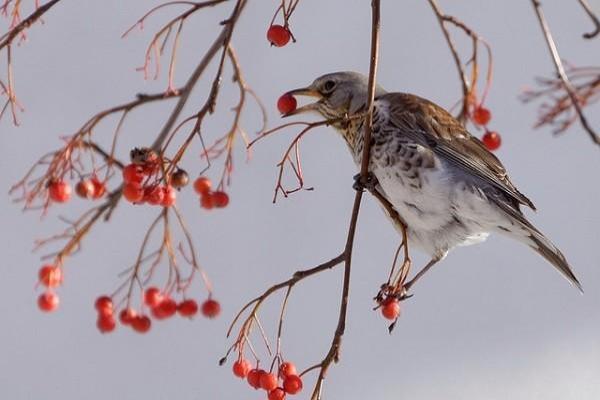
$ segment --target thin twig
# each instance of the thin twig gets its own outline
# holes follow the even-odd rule
[[[594,30],[590,32],[586,33],[582,35],[585,39],[591,39],[600,34],[600,20],[592,9],[587,0],[578,0],[580,4],[584,9],[592,21],[594,25]]]

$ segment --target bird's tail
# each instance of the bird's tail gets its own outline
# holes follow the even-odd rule
[[[521,215],[512,219],[514,224],[522,229],[503,229],[501,232],[510,236],[529,246],[548,261],[568,280],[583,293],[582,287],[562,252],[546,237]]]

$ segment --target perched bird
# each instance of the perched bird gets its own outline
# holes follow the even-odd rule
[[[535,210],[533,203],[514,186],[499,159],[489,152],[480,140],[470,134],[462,124],[443,108],[421,97],[404,93],[388,93],[378,85],[375,91],[369,172],[375,178],[373,188],[386,198],[406,223],[409,246],[419,248],[431,256],[431,261],[407,284],[408,288],[433,265],[444,258],[453,247],[481,243],[494,231],[526,244],[547,260],[574,285],[581,290],[581,286],[560,250],[525,218],[520,208],[523,204]],[[290,91],[289,95],[302,95],[316,97],[317,101],[289,112],[285,116],[314,111],[329,119],[339,119],[333,125],[345,140],[357,165],[361,164],[366,118],[347,118],[366,112],[368,99],[368,77],[356,72],[336,72],[319,77],[307,87]]]

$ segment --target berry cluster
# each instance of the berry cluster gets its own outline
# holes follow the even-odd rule
[[[149,287],[144,293],[143,302],[145,306],[149,307],[151,316],[156,320],[164,320],[174,316],[177,312],[181,317],[192,318],[200,311],[197,302],[192,299],[184,299],[178,303],[166,293],[162,293],[157,287]],[[116,328],[115,309],[112,299],[108,296],[99,296],[95,302],[95,308],[98,313],[97,327],[101,333],[107,333],[111,332]],[[126,307],[119,312],[118,317],[122,325],[129,326],[135,331],[139,333],[145,333],[149,331],[153,322],[150,317],[142,312],[138,313],[134,308]],[[220,304],[209,297],[201,306],[200,310],[203,315],[208,318],[215,318],[220,312]]]
[[[75,185],[75,191],[78,196],[84,199],[91,199],[93,200],[102,198],[106,192],[106,185],[97,176],[93,176],[88,179],[82,179]],[[62,179],[53,179],[48,182],[48,195],[51,200],[57,203],[66,203],[72,198],[72,188],[69,183]]]
[[[37,301],[39,309],[45,312],[50,312],[54,311],[58,308],[60,301],[59,297],[52,289],[61,285],[63,281],[63,276],[62,269],[57,266],[48,264],[41,267],[38,273],[38,277],[39,283],[47,288],[47,290],[39,296]]]
[[[501,144],[501,137],[498,132],[488,130],[486,125],[490,122],[492,115],[489,109],[482,107],[484,106],[479,105],[472,111],[471,116],[471,120],[477,125],[485,127],[485,133],[481,140],[488,150],[493,151],[499,148]]]
[[[287,361],[280,364],[278,374],[257,368],[252,368],[252,363],[248,360],[240,357],[233,365],[232,369],[235,376],[247,380],[248,384],[255,389],[264,389],[268,394],[268,400],[284,400],[287,394],[293,395],[299,393],[302,389],[303,385],[301,377],[297,373],[294,363]]]
[[[216,191],[211,191],[212,183],[210,179],[206,177],[202,176],[194,180],[194,189],[196,193],[200,195],[200,203],[202,208],[209,210],[215,208],[222,208],[226,207],[229,203],[229,198],[228,194],[223,191],[218,190]]]

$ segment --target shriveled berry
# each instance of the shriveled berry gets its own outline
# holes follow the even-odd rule
[[[100,315],[98,318],[97,323],[97,327],[101,333],[108,333],[113,331],[116,327],[116,323],[115,318],[111,315]]]
[[[286,361],[281,364],[279,368],[279,373],[280,377],[284,378],[291,375],[296,375],[297,371],[295,366],[292,362]]]
[[[297,109],[297,101],[295,97],[292,95],[287,93],[285,94],[284,94],[280,97],[279,98],[277,102],[277,107],[280,113],[283,114],[287,114]]]
[[[95,192],[95,188],[94,183],[90,180],[85,179],[87,180],[82,180],[77,183],[75,187],[75,190],[78,196],[85,199],[90,199],[94,198]]]
[[[122,310],[119,314],[119,318],[120,322],[124,325],[131,325],[134,319],[136,318],[137,314],[135,310],[131,308],[127,308]]]
[[[149,331],[151,327],[151,321],[149,317],[145,315],[138,315],[133,319],[131,324],[133,329],[137,332],[140,333],[145,333]]]
[[[57,287],[62,283],[63,278],[62,269],[56,266],[52,265],[45,265],[40,268],[38,274],[38,278],[40,283],[45,286],[50,288]]]
[[[207,177],[205,177],[201,176],[194,181],[194,189],[197,193],[201,195],[205,195],[209,193],[211,189],[212,185],[212,184],[211,180]]]
[[[234,375],[240,378],[246,378],[251,370],[252,370],[252,365],[250,361],[246,359],[242,359],[235,361],[232,367],[232,368]]]
[[[284,380],[283,384],[283,388],[285,392],[293,395],[299,393],[302,389],[303,385],[302,380],[299,376],[295,375],[288,375]]]
[[[181,188],[185,186],[189,183],[189,177],[186,171],[182,169],[178,169],[178,170],[174,172],[171,176],[171,178],[170,182],[173,187],[177,188]]]
[[[247,375],[247,381],[250,385],[252,387],[256,389],[260,389],[260,378],[263,373],[267,373],[263,370],[259,369],[255,368],[255,369],[250,370]]]
[[[381,308],[381,312],[384,317],[389,320],[393,320],[397,319],[400,314],[400,305],[398,300],[394,298],[388,298],[383,304]]]
[[[154,287],[149,287],[144,293],[144,303],[151,308],[158,306],[158,304],[162,301],[163,297],[162,293],[161,292],[158,288]]]
[[[186,299],[178,304],[177,306],[177,310],[178,312],[181,316],[190,318],[194,316],[198,311],[199,307],[196,301],[192,299]]]
[[[177,193],[177,192],[173,186],[170,185],[168,186],[163,187],[163,195],[162,206],[166,207],[170,207],[174,205],[176,201]]]
[[[142,166],[133,163],[123,167],[122,174],[124,182],[127,183],[140,186],[145,177],[145,174]]]
[[[96,299],[95,304],[95,308],[98,312],[99,314],[104,315],[112,315],[113,313],[113,304],[112,299],[108,296],[101,296]]]
[[[127,183],[123,186],[122,193],[126,200],[132,203],[137,203],[143,201],[144,197],[144,193],[145,193],[143,188],[135,184]]]
[[[71,186],[66,182],[62,180],[51,181],[48,188],[49,190],[49,195],[50,199],[56,202],[64,203],[70,200],[72,191]]]
[[[201,309],[203,315],[211,319],[217,317],[219,314],[221,309],[220,305],[217,301],[212,299],[208,299],[202,304]]]
[[[291,39],[291,35],[289,31],[286,27],[279,25],[271,25],[267,32],[267,38],[269,42],[273,45],[277,47],[281,47],[286,45]]]
[[[491,113],[487,108],[481,107],[477,107],[473,112],[472,118],[475,123],[479,125],[487,125],[491,119]]]
[[[229,197],[226,192],[220,191],[216,191],[211,194],[211,195],[213,203],[216,208],[222,208],[226,207],[229,203]]]
[[[278,387],[268,392],[268,400],[281,400],[285,399],[286,394],[284,390],[281,388]]]
[[[39,309],[45,312],[50,312],[55,311],[58,307],[60,301],[58,295],[52,292],[48,291],[43,293],[39,296],[37,301]]]
[[[260,376],[260,387],[266,391],[270,391],[276,388],[278,383],[278,380],[276,375],[272,373],[268,373],[263,371],[263,372]]]
[[[498,132],[492,131],[488,131],[482,136],[482,141],[488,150],[493,151],[499,148],[501,144],[501,137]]]

